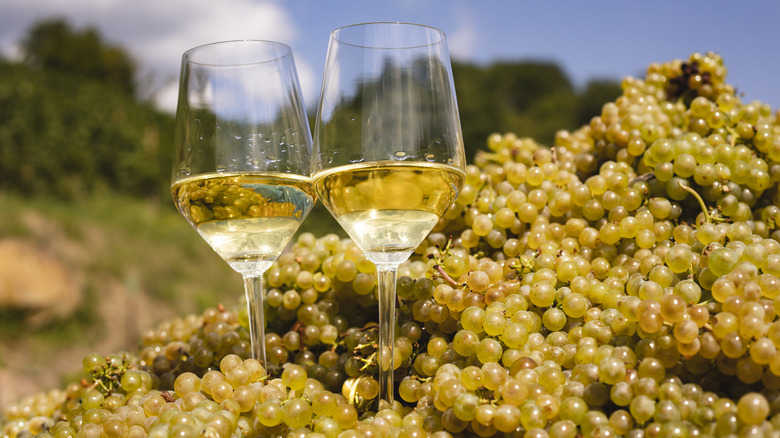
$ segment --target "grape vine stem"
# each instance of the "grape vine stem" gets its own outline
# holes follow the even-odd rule
[[[433,266],[435,267],[434,268],[439,275],[448,283],[452,286],[459,286],[459,283],[446,273],[446,272],[441,265],[437,264]]]
[[[688,186],[682,183],[678,183],[680,188],[691,194],[695,197],[699,204],[703,212],[705,219],[705,223],[711,223],[712,221],[706,205],[701,197],[695,190]]]

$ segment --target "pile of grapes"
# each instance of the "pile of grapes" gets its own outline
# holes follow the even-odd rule
[[[551,148],[511,134],[489,136],[488,150],[475,156],[459,198],[424,243],[399,270],[395,358],[396,401],[391,405],[377,403],[375,268],[352,242],[332,235],[303,234],[266,274],[267,365],[250,359],[245,314],[220,307],[164,323],[146,333],[138,351],[105,355],[90,354],[83,360],[87,377],[62,389],[30,396],[5,408],[0,426],[4,437],[230,437],[275,436],[344,438],[367,437],[662,437],[723,436],[780,437],[780,152],[780,116],[763,103],[741,103],[718,54],[693,54],[688,60],[649,65],[645,79],[625,78],[622,95],[579,130],[559,132]]]

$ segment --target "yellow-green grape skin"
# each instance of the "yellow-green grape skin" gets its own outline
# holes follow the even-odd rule
[[[250,359],[246,309],[236,313],[221,306],[161,324],[143,333],[140,353],[90,354],[81,362],[86,378],[63,391],[28,397],[5,408],[0,428],[7,436],[117,436],[134,437],[276,435],[350,438],[362,436],[472,436],[523,435],[527,437],[666,436],[776,436],[780,426],[773,404],[780,387],[780,194],[780,120],[776,111],[763,102],[747,102],[726,79],[725,63],[717,53],[696,53],[685,59],[650,64],[644,76],[623,79],[618,96],[581,127],[557,132],[549,146],[511,133],[494,133],[466,169],[461,192],[430,233],[398,269],[396,285],[395,404],[377,407],[376,354],[376,267],[353,241],[334,233],[320,237],[303,232],[264,275],[267,365]],[[191,194],[202,203],[218,202],[217,216],[247,213],[248,205],[238,194],[257,198],[251,189],[221,186]],[[404,172],[394,172],[388,187],[406,183]],[[362,197],[367,186],[349,187]]]

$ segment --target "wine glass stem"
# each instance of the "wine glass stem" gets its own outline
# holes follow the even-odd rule
[[[264,339],[265,338],[264,329],[263,295],[264,293],[263,286],[262,275],[253,274],[244,276],[244,283],[247,305],[247,312],[252,353],[252,357],[262,363],[265,368],[266,365],[266,359]]]
[[[378,358],[379,368],[379,400],[392,404],[394,396],[393,370],[395,318],[395,307],[397,264],[377,264],[379,325],[379,354]]]

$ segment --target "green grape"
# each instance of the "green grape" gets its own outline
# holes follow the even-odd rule
[[[348,404],[340,404],[336,409],[333,415],[333,419],[337,421],[339,425],[342,429],[348,429],[354,426],[358,420],[357,411],[352,405]]]
[[[690,270],[692,266],[693,254],[689,246],[683,243],[684,244],[678,244],[670,248],[667,252],[664,260],[669,269],[676,273],[682,273]]]
[[[631,216],[627,216],[620,221],[620,230],[621,238],[634,238],[639,233],[640,227],[637,219]]]
[[[665,294],[659,299],[661,315],[665,321],[674,323],[684,320],[682,319],[686,316],[687,306],[684,300],[680,297],[674,294]]]
[[[257,401],[257,397],[256,393],[253,388],[248,385],[243,385],[235,389],[231,397],[238,405],[241,412],[248,412],[253,410]]]
[[[323,436],[333,436],[337,434],[342,430],[336,421],[330,418],[326,417],[318,417],[315,421],[313,430],[315,434],[319,433]]]
[[[626,373],[625,364],[619,359],[612,357],[606,357],[599,362],[598,367],[599,378],[604,383],[612,385],[624,379]]]
[[[469,392],[464,392],[458,396],[453,405],[453,413],[460,419],[464,421],[470,421],[474,419],[476,415],[477,409],[479,407],[480,403],[479,397],[473,393]]]
[[[550,285],[545,283],[540,283],[532,286],[529,294],[530,300],[535,306],[542,307],[548,307],[553,304],[555,297],[555,292],[554,288]]]
[[[644,423],[654,416],[656,408],[654,400],[644,395],[639,395],[632,400],[629,406],[629,411],[634,419],[639,423]]]
[[[356,389],[358,394],[366,400],[370,400],[376,398],[379,392],[379,384],[374,378],[370,377],[363,377],[358,380],[357,388]]]
[[[582,294],[574,292],[565,296],[561,304],[561,310],[568,316],[572,318],[579,318],[584,315],[589,307],[588,299]]]
[[[480,341],[476,348],[475,354],[477,358],[481,363],[498,362],[501,358],[503,352],[503,348],[498,340],[490,338],[485,338]]]
[[[493,220],[489,215],[485,214],[478,214],[474,219],[471,225],[474,233],[478,236],[485,237],[493,228]]]
[[[507,403],[500,405],[493,415],[493,425],[499,432],[510,432],[516,429],[522,424],[524,428],[525,426],[523,422],[523,411],[516,406],[511,404]]]
[[[546,328],[551,331],[557,331],[563,329],[563,328],[567,322],[567,317],[565,313],[561,310],[557,308],[553,307],[554,308],[547,309],[542,316],[543,323]]]
[[[113,436],[134,437],[276,435],[352,438],[362,436],[486,436],[522,434],[528,437],[621,436],[775,436],[780,428],[780,417],[771,408],[780,385],[780,230],[780,197],[774,187],[780,182],[780,149],[777,114],[762,102],[744,103],[726,77],[724,61],[715,53],[693,53],[688,59],[650,64],[643,78],[624,78],[620,94],[586,124],[574,130],[559,130],[549,147],[511,133],[489,135],[486,153],[480,152],[468,166],[460,194],[432,232],[397,270],[396,402],[377,407],[376,354],[376,267],[353,242],[337,235],[301,234],[266,272],[266,365],[250,358],[246,312],[213,307],[200,314],[166,321],[144,332],[139,353],[91,354],[82,359],[86,382],[9,404],[0,423],[5,436]],[[242,208],[235,189],[198,193],[223,204],[221,214]]]
[[[375,278],[373,275],[361,272],[357,273],[352,281],[352,286],[354,291],[359,295],[367,295],[374,291],[375,283]]]
[[[751,344],[749,348],[750,357],[753,362],[759,365],[769,365],[772,361],[777,351],[776,346],[773,341],[765,337],[761,337]]]
[[[479,333],[483,331],[483,320],[486,312],[481,307],[475,306],[470,306],[461,313],[460,321],[464,329],[469,330],[475,333]]]
[[[82,405],[85,410],[95,409],[99,409],[105,399],[104,395],[98,390],[93,388],[86,391],[82,396]]]
[[[307,378],[308,378],[306,370],[302,367],[294,364],[289,364],[283,371],[281,375],[282,382],[289,388],[295,390],[303,389],[306,383]]]
[[[676,323],[673,330],[674,336],[678,342],[685,344],[693,342],[697,338],[699,334],[699,328],[695,322],[689,319],[685,319]]]
[[[679,155],[674,159],[673,168],[675,175],[681,178],[688,178],[694,175],[694,171],[696,167],[696,159],[692,155],[685,153]]]
[[[454,337],[452,342],[453,348],[459,355],[466,357],[472,356],[476,353],[479,342],[479,337],[472,331],[463,329],[457,332]]]
[[[742,357],[747,352],[748,346],[748,340],[741,336],[736,332],[731,331],[724,335],[721,341],[721,349],[724,355],[727,357],[736,359]]]
[[[508,370],[495,362],[487,362],[482,365],[482,369],[483,375],[482,382],[485,387],[490,390],[496,390],[505,382],[508,376]]]
[[[473,366],[467,366],[462,369],[460,375],[460,379],[464,386],[468,391],[474,391],[481,386],[484,375],[481,368],[471,365]]]
[[[576,437],[577,433],[577,428],[575,424],[570,420],[559,420],[553,423],[552,423],[549,429],[548,434],[549,438],[572,438]]]
[[[571,396],[562,400],[559,415],[562,420],[568,420],[578,425],[584,421],[589,408],[587,404],[582,398],[575,396]]]
[[[733,270],[739,259],[739,255],[729,248],[725,247],[718,247],[709,254],[708,261],[708,266],[714,275],[719,276],[725,275]]]
[[[403,379],[399,385],[399,394],[404,401],[411,403],[416,402],[419,398],[418,393],[420,390],[421,385],[418,380],[407,377]]]
[[[199,391],[201,386],[201,379],[195,374],[190,372],[186,372],[179,375],[176,379],[174,383],[174,391],[181,396]]]
[[[767,250],[761,243],[755,242],[749,244],[744,248],[740,257],[740,261],[746,261],[752,263],[756,268],[761,269],[766,265],[767,255]]]
[[[712,102],[705,97],[699,96],[694,98],[690,105],[691,114],[697,117],[705,117],[709,115],[712,110]]]
[[[673,163],[667,161],[656,164],[654,168],[654,174],[657,180],[661,182],[667,182],[671,180],[675,176],[675,172]]]
[[[654,301],[658,301],[662,298],[664,291],[661,285],[654,281],[643,281],[639,287],[637,292],[639,297],[644,300],[649,299]]]
[[[444,261],[444,269],[447,274],[454,278],[459,277],[468,271],[468,258],[460,254],[454,254],[447,257]]]
[[[146,385],[146,379],[150,378],[146,373],[142,371],[138,371],[128,370],[122,375],[121,380],[121,387],[124,391],[128,393],[132,393],[133,391],[140,390]]]
[[[740,398],[737,404],[737,415],[742,422],[749,424],[759,424],[767,419],[770,411],[770,406],[764,395],[757,393],[747,393]]]
[[[289,427],[294,428],[303,427],[307,425],[311,422],[313,412],[310,404],[302,399],[294,398],[285,401],[282,405],[282,419]]]
[[[583,217],[590,221],[596,221],[604,216],[605,210],[601,203],[595,199],[591,199],[585,203],[582,207],[582,211]]]
[[[258,420],[263,426],[270,427],[278,426],[283,420],[283,410],[277,403],[271,400],[267,400],[258,406],[256,410]]]
[[[96,353],[88,353],[83,359],[83,368],[85,372],[90,373],[95,372],[99,370],[106,365],[106,358]]]
[[[723,238],[723,234],[719,228],[715,225],[711,223],[705,223],[700,226],[697,230],[696,237],[699,242],[705,245],[709,244],[713,242],[718,242]]]
[[[489,288],[490,284],[490,279],[488,274],[482,271],[473,271],[468,274],[467,284],[469,288],[476,292],[483,292]]]
[[[624,381],[620,381],[611,386],[610,393],[610,400],[614,403],[619,406],[628,406],[634,397],[634,391],[631,385]]]
[[[492,336],[497,336],[503,333],[507,323],[504,315],[500,312],[486,312],[483,318],[483,329],[487,335]]]
[[[667,139],[664,138],[653,141],[645,156],[651,159],[656,163],[671,162],[675,158],[674,156],[675,152],[673,143]]]

